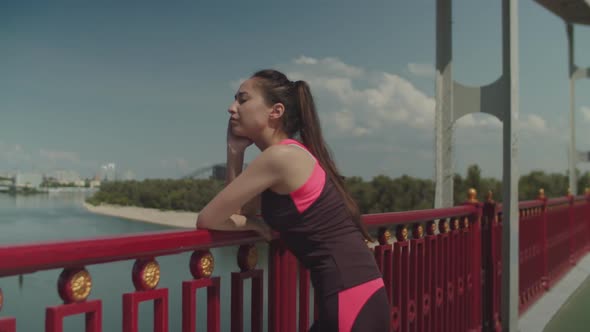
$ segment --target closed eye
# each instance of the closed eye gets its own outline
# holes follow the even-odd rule
[[[242,103],[248,100],[249,94],[247,92],[241,91],[243,92],[239,92],[235,95],[234,96],[234,100],[238,100],[241,104]]]

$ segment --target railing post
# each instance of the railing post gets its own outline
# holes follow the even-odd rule
[[[567,193],[568,203],[568,233],[569,261],[571,265],[575,265],[575,261],[574,254],[575,247],[574,243],[575,241],[574,218],[574,199],[575,197],[568,188],[568,195]]]
[[[220,332],[221,329],[220,324],[220,277],[212,277],[215,265],[214,257],[209,250],[196,250],[191,256],[189,263],[189,267],[194,280],[186,281],[182,281],[182,332],[194,332],[196,329],[196,290],[202,288],[207,289],[207,332]]]
[[[471,230],[471,257],[469,258],[471,262],[471,271],[467,272],[471,274],[471,280],[467,280],[467,288],[471,290],[472,294],[471,299],[471,307],[468,314],[468,331],[482,331],[483,310],[482,291],[484,276],[482,253],[482,241],[481,222],[483,215],[483,205],[477,201],[477,193],[475,189],[470,189],[468,195],[468,201],[464,204],[476,207],[476,212],[469,216],[469,227]]]
[[[544,189],[540,188],[538,199],[542,201],[541,215],[542,241],[541,245],[542,247],[543,269],[543,275],[541,279],[543,286],[545,290],[549,290],[548,265],[548,252],[547,229],[548,228],[547,221],[547,197],[545,196]]]
[[[590,250],[590,188],[585,188],[586,209],[584,210],[586,211],[584,215],[585,215],[587,228],[585,249],[586,251]]]
[[[244,330],[244,320],[243,315],[244,301],[244,280],[251,279],[251,314],[250,331],[255,332],[262,332],[263,310],[263,270],[259,269],[255,269],[258,261],[258,251],[254,244],[247,245],[241,245],[238,250],[238,265],[240,268],[240,272],[231,272],[231,323],[230,328],[232,332],[240,332]]]
[[[269,289],[268,294],[268,328],[269,332],[277,332],[281,330],[281,301],[280,282],[281,284],[280,265],[281,261],[280,256],[280,249],[279,240],[273,240],[269,245],[268,272],[269,278],[268,285]]]
[[[288,251],[284,243],[280,240],[276,240],[271,242],[269,250],[269,299],[268,304],[269,326],[267,330],[279,332],[295,332],[297,322],[296,318],[297,284],[297,261],[293,255]]]
[[[498,317],[500,308],[494,304],[495,294],[500,292],[498,285],[495,281],[498,274],[496,260],[496,251],[495,247],[497,244],[494,234],[497,214],[497,205],[493,198],[493,194],[490,190],[483,206],[482,215],[482,229],[481,233],[482,245],[482,268],[483,272],[482,293],[483,331],[493,331],[495,326],[499,325]]]
[[[16,330],[16,319],[11,317],[9,318],[0,318],[0,332],[15,332]],[[0,290],[0,311],[2,310],[4,297],[3,298],[3,293],[1,287]]]

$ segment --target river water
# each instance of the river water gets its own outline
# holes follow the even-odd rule
[[[171,229],[163,226],[125,220],[118,218],[92,214],[83,208],[82,203],[86,194],[82,193],[63,193],[16,197],[0,194],[0,245],[97,237],[98,236],[162,231]],[[18,276],[0,278],[0,287],[4,293],[4,307],[0,313],[0,318],[10,316],[17,318],[17,330],[29,332],[44,331],[45,307],[62,304],[57,291],[57,279],[62,269],[57,269],[24,275],[21,287]],[[89,299],[101,299],[103,308],[103,331],[122,331],[122,294],[132,292],[134,288],[131,279],[131,271],[134,260],[87,266],[93,280],[92,292]],[[169,327],[171,332],[181,331],[181,282],[192,278],[188,268],[191,251],[176,255],[158,257],[161,269],[161,278],[158,288],[169,288]],[[228,331],[230,326],[229,312],[230,308],[230,273],[238,270],[236,262],[237,247],[212,249],[215,260],[215,275],[221,276],[221,331]],[[140,307],[139,331],[153,331],[152,303],[142,303]],[[206,290],[199,290],[197,294],[197,331],[205,330],[206,318]],[[83,316],[66,318],[64,322],[64,332],[83,331],[84,321]],[[244,320],[246,324],[245,331],[249,331],[249,284],[246,280],[244,303]],[[259,243],[259,266],[267,267],[267,246]],[[265,284],[268,279],[265,272]],[[265,317],[267,309],[264,305]]]

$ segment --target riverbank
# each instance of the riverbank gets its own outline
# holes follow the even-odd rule
[[[122,206],[103,204],[96,206],[84,202],[83,204],[86,209],[90,212],[98,214],[121,218],[129,220],[164,225],[179,228],[189,228],[194,229],[198,214],[199,213],[193,212],[163,211],[156,209],[145,208],[130,206]]]

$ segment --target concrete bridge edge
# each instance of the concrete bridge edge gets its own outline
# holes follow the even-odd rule
[[[560,310],[562,307],[579,288],[590,275],[590,254],[586,254],[564,277],[547,292],[519,318],[519,332],[539,332],[544,330],[547,325]]]

